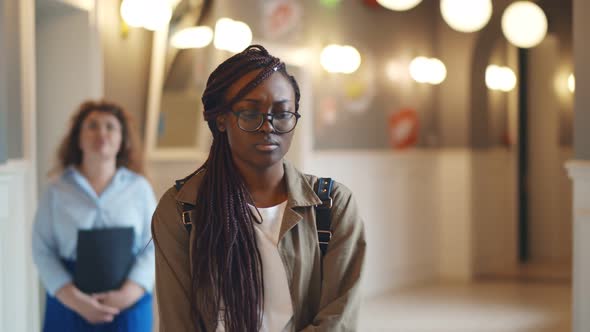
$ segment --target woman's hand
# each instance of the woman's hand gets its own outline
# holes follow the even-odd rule
[[[120,310],[112,306],[104,304],[92,296],[86,294],[81,291],[70,282],[56,292],[56,298],[67,307],[77,313],[90,323],[95,324],[112,322],[117,314],[119,314]]]
[[[122,311],[130,307],[138,301],[143,295],[145,291],[141,286],[131,280],[127,280],[120,289],[97,294],[94,294],[91,296],[102,304],[107,306],[116,308]]]

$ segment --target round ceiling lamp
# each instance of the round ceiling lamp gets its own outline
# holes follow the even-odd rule
[[[514,71],[508,67],[494,65],[490,65],[486,68],[485,77],[485,82],[487,87],[492,90],[496,90],[506,92],[512,91],[515,88],[517,81]]]
[[[419,4],[422,0],[377,0],[378,3],[382,6],[388,9],[395,11],[405,11],[413,8]]]
[[[250,28],[246,23],[228,18],[220,18],[216,23],[214,37],[214,45],[217,49],[224,50],[235,53],[237,53],[245,49],[252,41],[252,32]]]
[[[126,24],[132,27],[141,27],[153,31],[161,30],[167,27],[172,15],[172,8],[170,2],[166,0],[123,0],[120,7],[120,14]]]
[[[359,67],[361,63],[361,56],[357,49],[348,45],[340,45],[332,44],[325,47],[320,54],[320,63],[326,72],[335,73],[350,74],[356,71]]]
[[[441,83],[445,80],[447,73],[446,67],[442,61],[438,59],[434,58],[430,58],[430,71],[431,71],[429,83],[435,85],[437,85]]]
[[[120,12],[121,16],[127,25],[131,27],[142,27],[143,23],[143,13],[141,10],[141,2],[138,0],[124,0],[121,4],[120,8]]]
[[[198,48],[202,48],[210,44],[213,38],[213,32],[211,28],[207,26],[199,26],[195,27],[191,27],[180,30],[173,35],[170,42],[172,46],[179,49]]]
[[[502,20],[501,24],[503,33],[510,43],[521,48],[530,48],[539,44],[546,37],[548,23],[546,15],[540,7],[534,3],[529,1],[517,1],[507,7],[502,16]]]
[[[420,56],[415,58],[410,62],[409,69],[410,76],[418,83],[425,83],[435,85],[437,85],[441,83],[445,80],[447,73],[446,67],[442,61],[438,59],[434,58],[429,58]]]
[[[428,58],[424,57],[417,57],[411,61],[409,68],[410,75],[416,82],[421,83],[428,83],[430,80],[429,70],[430,66],[430,62]]]
[[[575,91],[575,77],[573,73],[570,73],[567,80],[568,90],[572,93],[576,92]]]
[[[477,31],[484,27],[490,20],[492,13],[492,0],[441,0],[440,5],[441,14],[446,23],[452,28],[457,31],[467,33]]]

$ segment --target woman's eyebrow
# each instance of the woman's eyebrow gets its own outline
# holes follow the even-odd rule
[[[246,102],[250,103],[259,104],[263,102],[261,99],[250,98],[246,98],[239,101],[237,102]],[[273,104],[282,104],[290,102],[290,99],[283,99],[275,101],[274,100]]]
[[[257,103],[261,103],[261,100],[252,98],[246,98],[239,101],[244,102]]]
[[[274,104],[282,104],[290,102],[290,99],[280,99],[282,100],[278,100],[274,102],[272,103]]]

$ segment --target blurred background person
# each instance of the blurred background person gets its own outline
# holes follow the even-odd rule
[[[105,101],[87,101],[82,104],[72,118],[71,126],[58,151],[58,164],[54,172],[56,176],[40,200],[33,229],[33,257],[43,284],[47,292],[43,331],[150,331],[152,326],[152,290],[154,279],[154,255],[153,246],[150,242],[150,221],[156,202],[152,187],[143,175],[143,163],[140,146],[128,114],[118,105]],[[76,265],[79,230],[112,229],[119,227],[131,227],[133,231],[132,253],[135,257],[126,279],[119,288],[96,294],[86,294],[77,287],[74,281]]]

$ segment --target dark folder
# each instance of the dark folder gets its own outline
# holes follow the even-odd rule
[[[134,256],[132,250],[133,246],[134,232],[132,227],[123,227],[119,228],[114,228],[87,230],[78,230],[77,255],[74,279],[74,284],[82,291],[89,294],[103,292],[120,288],[126,279],[134,260]]]

